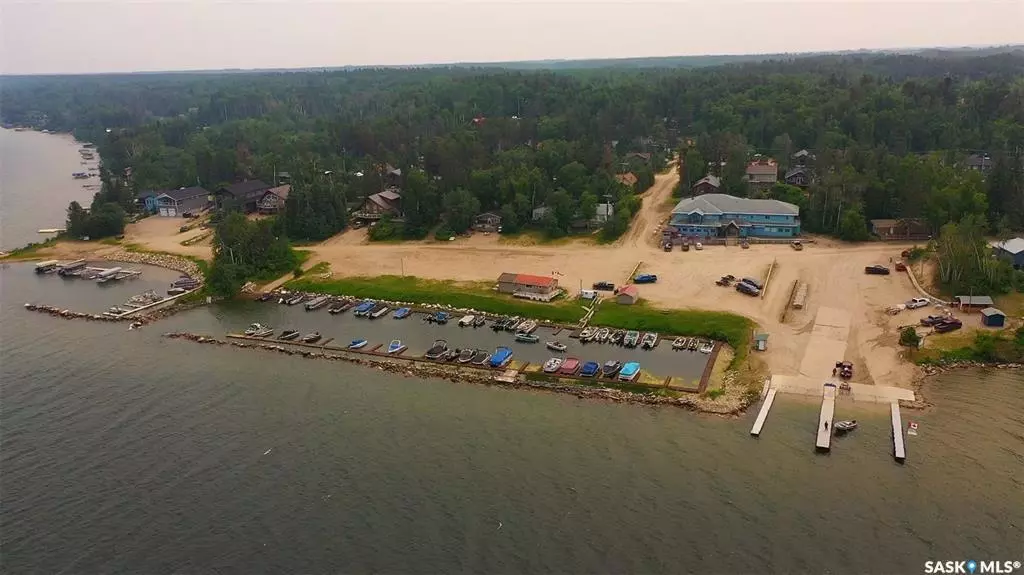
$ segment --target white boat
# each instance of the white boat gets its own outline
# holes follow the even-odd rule
[[[245,330],[244,334],[248,336],[255,336],[255,334],[266,329],[262,324],[258,323],[253,323]]]
[[[526,320],[519,325],[516,332],[529,334],[533,332],[537,327],[537,322],[533,320]]]
[[[709,341],[702,345],[699,349],[700,353],[708,354],[712,353],[714,349],[714,343]]]
[[[840,433],[845,433],[853,430],[858,426],[858,422],[855,420],[846,420],[842,421],[836,422],[833,425],[834,430]]]
[[[346,347],[351,350],[355,350],[360,349],[364,347],[368,344],[367,340],[363,339],[355,339]]]
[[[556,341],[546,341],[546,347],[551,350],[559,352],[563,352],[567,349],[566,345],[560,342]]]
[[[597,331],[594,339],[600,343],[606,342],[610,334],[610,330],[606,328],[602,328]]]
[[[686,338],[678,337],[673,340],[672,347],[674,350],[685,349],[686,345]]]
[[[553,373],[558,371],[561,366],[563,362],[563,358],[550,358],[544,363],[542,368],[545,373]]]
[[[387,353],[390,354],[398,353],[405,350],[406,346],[399,340],[395,339],[390,342],[387,349]]]
[[[476,317],[472,315],[466,315],[459,320],[458,324],[460,327],[464,327],[472,325]]]
[[[579,339],[584,342],[589,341],[595,336],[597,330],[592,327],[587,327],[582,330],[579,335]]]

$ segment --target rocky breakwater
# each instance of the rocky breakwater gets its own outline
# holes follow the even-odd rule
[[[77,312],[72,310],[59,308],[51,306],[27,303],[23,306],[28,310],[47,314],[51,316],[66,319],[82,319],[90,321],[115,322],[128,321],[136,321],[130,318],[125,318],[114,315],[93,314],[82,312]]]
[[[203,274],[198,265],[191,260],[182,257],[166,254],[143,252],[135,252],[124,250],[119,250],[103,256],[106,260],[129,263],[153,265],[178,271],[200,281],[204,278]]]

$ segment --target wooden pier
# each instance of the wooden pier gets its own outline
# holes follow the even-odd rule
[[[829,451],[832,437],[836,392],[836,385],[831,383],[827,383],[823,386],[822,401],[817,432],[816,449],[820,451]]]
[[[893,454],[896,461],[902,463],[904,462],[906,457],[905,440],[903,433],[903,428],[899,406],[898,402],[894,401],[890,405],[892,429],[892,436],[894,449]]]
[[[751,429],[750,434],[755,437],[759,437],[775,398],[777,390],[773,388],[768,391],[768,392],[760,410]]]

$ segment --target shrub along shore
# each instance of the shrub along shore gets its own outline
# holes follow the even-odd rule
[[[461,309],[471,309],[500,315],[525,317],[561,324],[577,324],[585,313],[578,301],[570,300],[540,303],[517,299],[488,289],[480,284],[432,280],[400,276],[354,277],[325,279],[313,278],[308,276],[287,282],[285,287],[294,290],[332,295],[426,304],[439,304]],[[753,323],[749,319],[731,313],[689,309],[665,310],[648,306],[642,303],[630,306],[620,306],[612,303],[601,305],[590,321],[591,324],[614,328],[657,332],[663,335],[705,337],[729,343],[736,351],[730,367],[738,366],[747,355]]]

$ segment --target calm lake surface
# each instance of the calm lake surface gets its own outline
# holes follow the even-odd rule
[[[84,172],[98,164],[94,159],[85,165],[78,151],[82,145],[68,135],[44,134],[40,132],[0,129],[0,250],[10,250],[34,242],[40,242],[52,236],[37,233],[40,228],[64,228],[68,203],[77,200],[87,208],[96,190],[85,187],[99,185],[99,177],[82,180],[73,180],[71,173]]]
[[[887,408],[839,403],[838,416],[861,420],[861,429],[835,442],[831,455],[815,455],[816,403],[781,395],[759,441],[748,436],[754,413],[730,420],[671,409],[606,403],[547,393],[408,378],[339,362],[318,361],[161,338],[163,332],[185,330],[223,336],[258,314],[292,313],[267,304],[205,307],[129,332],[124,325],[59,320],[22,309],[26,300],[100,311],[164,279],[148,267],[142,279],[110,288],[33,274],[29,263],[0,268],[0,360],[3,491],[1,571],[53,573],[480,572],[921,573],[925,560],[1024,558],[1024,376],[1000,370],[950,373],[929,383],[925,391],[937,407],[926,413],[904,412],[904,419],[920,423],[920,436],[908,438],[908,460],[902,467],[891,460]],[[309,313],[310,321],[347,321],[320,312]]]

